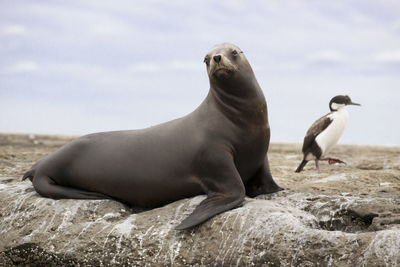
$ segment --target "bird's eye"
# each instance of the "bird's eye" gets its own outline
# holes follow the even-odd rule
[[[233,56],[237,56],[238,54],[239,53],[235,50],[233,50],[232,53]]]

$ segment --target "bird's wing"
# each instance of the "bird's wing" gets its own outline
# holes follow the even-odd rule
[[[308,130],[304,139],[302,150],[304,154],[312,144],[317,136],[331,124],[332,120],[332,119],[329,115],[332,113],[328,113],[328,114],[320,118],[314,122]]]

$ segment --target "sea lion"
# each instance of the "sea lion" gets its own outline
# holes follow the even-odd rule
[[[251,67],[242,51],[235,45],[225,43],[214,46],[205,57],[210,86],[208,95],[198,108],[191,113],[181,118],[148,128],[139,130],[106,132],[90,134],[76,139],[36,163],[23,177],[31,180],[36,191],[42,196],[53,198],[95,199],[112,198],[136,207],[153,208],[181,199],[207,193],[207,198],[199,204],[191,214],[175,228],[179,230],[191,228],[222,212],[237,207],[243,202],[245,195],[252,197],[262,194],[276,192],[282,190],[274,181],[271,175],[267,155],[270,137],[266,100]]]

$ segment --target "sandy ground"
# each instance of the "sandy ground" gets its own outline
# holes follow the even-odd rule
[[[332,194],[342,193],[363,194],[373,194],[400,193],[400,147],[357,146],[347,145],[337,145],[333,150],[330,155],[341,159],[348,164],[338,164],[330,165],[326,162],[321,163],[320,171],[316,171],[314,162],[309,162],[302,173],[297,173],[293,172],[301,161],[301,144],[272,144],[270,148],[269,155],[271,166],[273,176],[285,187],[289,189],[301,191],[314,191]]]
[[[269,157],[272,173],[278,183],[287,189],[299,191],[313,191],[336,194],[341,193],[375,194],[400,193],[400,147],[337,145],[330,155],[339,158],[348,163],[330,165],[326,162],[321,163],[320,171],[316,171],[314,163],[310,161],[302,173],[295,173],[294,171],[301,160],[301,144],[274,144],[270,144]],[[75,137],[69,136],[23,135],[0,134],[0,184],[10,182],[10,179],[19,179],[28,168],[39,159],[52,152]]]

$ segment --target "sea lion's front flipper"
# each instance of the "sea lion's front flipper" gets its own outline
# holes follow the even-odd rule
[[[265,194],[274,193],[283,190],[285,190],[277,184],[276,183],[273,178],[271,174],[269,164],[268,157],[266,156],[263,164],[256,172],[253,176],[246,184],[246,195],[250,197],[254,197],[261,194]]]
[[[191,228],[201,223],[222,212],[229,210],[238,206],[243,202],[245,195],[245,188],[231,156],[220,159],[217,153],[209,157],[208,165],[204,165],[207,169],[201,171],[201,176],[200,180],[204,190],[207,194],[207,198],[200,203],[191,214],[178,225],[175,229],[178,230],[182,230]]]
[[[191,214],[184,220],[174,229],[179,230],[183,230],[191,228],[205,221],[218,214],[236,207],[242,203],[244,196],[241,197],[237,196],[233,196],[216,195],[208,197],[199,204],[196,208],[192,214]]]

